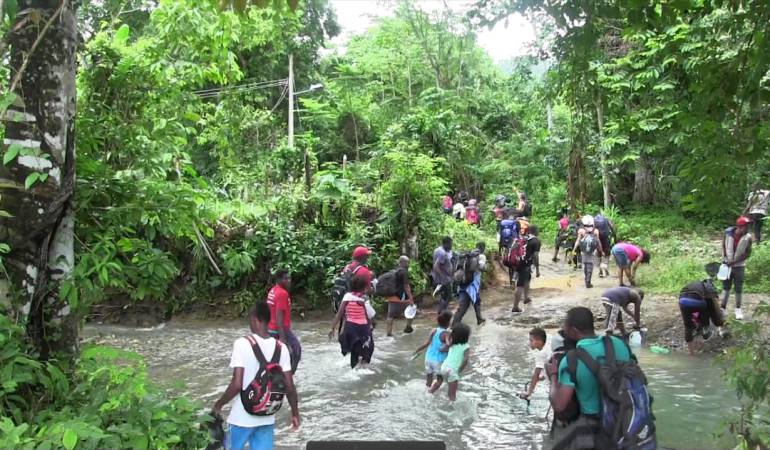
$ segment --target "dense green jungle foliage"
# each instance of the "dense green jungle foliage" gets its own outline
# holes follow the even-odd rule
[[[412,275],[415,289],[423,291],[433,248],[448,234],[464,249],[483,239],[496,249],[491,208],[494,195],[527,191],[545,242],[552,242],[558,211],[569,205],[573,214],[603,210],[617,223],[620,236],[653,249],[653,269],[641,271],[641,281],[657,292],[673,293],[685,282],[702,276],[702,263],[718,258],[720,231],[742,211],[748,190],[770,182],[770,5],[764,1],[546,2],[527,0],[480,0],[465,14],[449,11],[425,14],[416,2],[397,2],[393,13],[334,53],[324,49],[340,29],[328,0],[273,1],[111,0],[78,2],[75,222],[75,266],[57,291],[80,321],[96,307],[101,321],[128,305],[152,305],[164,315],[212,306],[236,315],[263,296],[272,272],[285,267],[295,275],[295,298],[308,307],[326,306],[331,277],[348,261],[353,246],[366,244],[375,250],[371,264],[377,273],[392,267],[401,252],[418,256]],[[28,330],[23,308],[10,307],[1,318],[0,448],[195,448],[205,443],[194,404],[168,398],[148,385],[144,364],[133,354],[94,346],[76,354],[40,358],[38,343]],[[767,423],[753,420],[753,412],[767,401],[767,360],[750,359],[768,347],[758,328],[741,331],[759,351],[731,353],[731,378],[748,404],[741,425],[735,427],[746,447],[769,443]],[[507,62],[503,72],[476,43],[476,32],[516,12],[525,14],[541,32],[529,55]],[[440,213],[440,197],[463,190],[481,202],[484,215],[481,230],[457,222]],[[0,56],[7,61],[12,35],[30,24],[26,1],[6,0],[3,5]],[[766,245],[756,249],[747,273],[747,290],[767,292],[770,251]],[[287,145],[288,55],[293,56],[297,105],[295,145]],[[13,103],[17,73],[5,64],[0,69],[0,112]],[[34,171],[24,182],[26,190],[45,188],[48,175]],[[11,166],[27,150],[5,146],[4,165]],[[14,251],[2,243],[1,254]]]

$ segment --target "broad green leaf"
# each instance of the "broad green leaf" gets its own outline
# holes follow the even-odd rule
[[[33,172],[29,174],[28,175],[25,180],[25,189],[29,190],[37,181],[39,181],[41,173],[37,172]]]
[[[116,32],[113,40],[116,44],[123,45],[127,43],[130,33],[130,27],[126,24],[122,24]]]
[[[78,436],[76,432],[71,429],[66,429],[63,435],[62,441],[62,445],[68,450],[73,450],[77,444],[78,440]]]
[[[6,165],[15,159],[21,151],[22,147],[21,145],[14,143],[9,146],[5,153],[3,157],[3,164]]]

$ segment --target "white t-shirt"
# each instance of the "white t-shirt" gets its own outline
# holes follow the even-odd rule
[[[551,348],[550,344],[546,343],[542,349],[537,351],[535,355],[535,369],[539,368],[544,370],[546,363],[550,360],[551,356]]]
[[[232,355],[230,363],[231,368],[244,367],[243,384],[242,389],[246,388],[253,380],[257,373],[259,365],[250,343],[246,338],[242,337],[234,341]],[[250,428],[275,424],[275,415],[263,416],[255,416],[246,412],[241,401],[240,393],[232,400],[232,407],[227,422],[237,426]],[[273,356],[277,340],[271,337],[264,338],[252,333],[266,360],[270,361]],[[287,348],[283,345],[279,363],[284,372],[291,372],[290,354]]]
[[[461,219],[465,219],[466,215],[466,210],[463,204],[458,202],[453,207],[453,216],[458,217]]]

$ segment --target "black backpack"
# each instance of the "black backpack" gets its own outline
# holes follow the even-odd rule
[[[479,268],[479,251],[472,251],[470,252],[463,252],[458,255],[458,262],[453,277],[454,281],[460,285],[465,286],[472,282],[475,273]]]
[[[532,212],[532,205],[527,201],[524,206],[522,211],[521,212],[524,217],[531,218]]]
[[[600,387],[601,410],[599,416],[599,429],[595,436],[596,448],[610,450],[657,450],[654,417],[652,410],[652,398],[647,389],[647,380],[629,347],[628,351],[632,358],[628,361],[617,361],[611,336],[604,336],[605,358],[604,364],[601,365],[581,347],[567,354],[567,366],[577,386],[577,360],[582,360],[597,379]]]
[[[275,349],[271,360],[267,362],[256,340],[251,334],[245,337],[249,342],[259,365],[258,371],[254,378],[245,389],[241,390],[240,394],[242,405],[247,413],[257,416],[266,416],[273,415],[281,408],[286,389],[286,381],[283,370],[279,364],[283,345],[277,339]]]
[[[334,312],[337,312],[344,296],[350,289],[350,282],[360,268],[365,266],[360,265],[352,270],[344,272],[334,279],[331,293],[332,301],[332,307]]]
[[[398,268],[385,273],[378,278],[375,289],[375,295],[387,297],[397,295],[400,291],[402,287],[397,285],[397,274]]]

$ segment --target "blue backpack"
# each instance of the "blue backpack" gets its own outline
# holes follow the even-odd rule
[[[519,224],[517,220],[507,219],[500,222],[501,229],[500,232],[500,243],[502,246],[507,248],[511,246],[513,239],[519,235]]]
[[[601,214],[594,217],[594,225],[601,235],[605,236],[609,234],[610,230],[609,223],[605,216]]]
[[[627,361],[617,361],[611,337],[606,335],[603,339],[605,350],[605,363],[601,365],[583,349],[579,347],[567,354],[567,365],[573,379],[577,384],[577,363],[578,359],[584,363],[597,378],[600,388],[601,410],[599,416],[599,427],[595,437],[595,448],[606,450],[657,450],[654,417],[652,410],[652,398],[647,388],[647,380],[630,348],[631,359]]]

